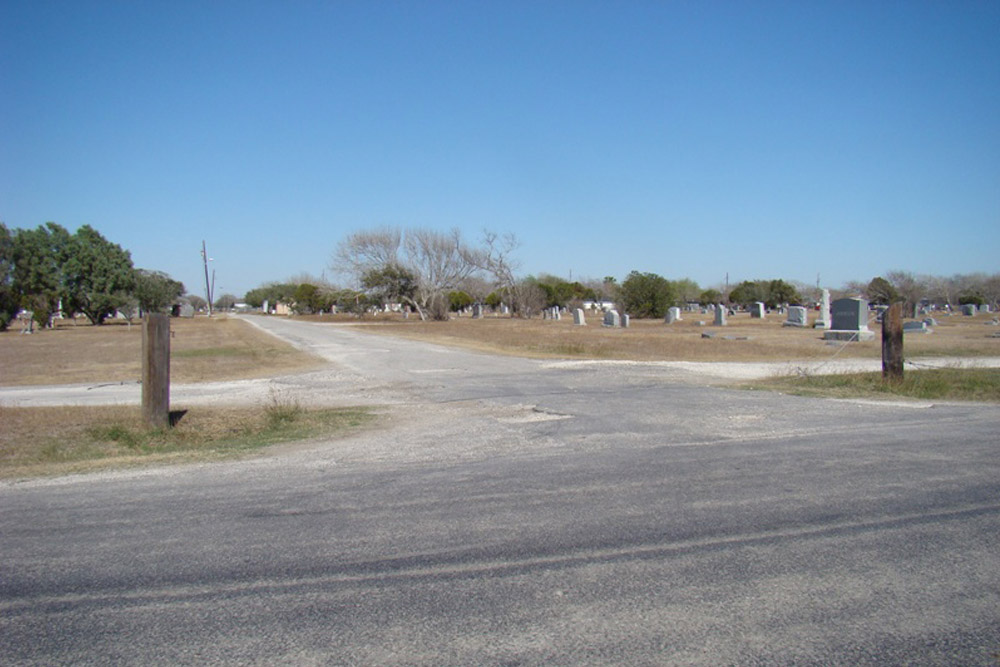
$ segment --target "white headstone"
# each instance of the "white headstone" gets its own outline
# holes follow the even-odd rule
[[[715,309],[714,326],[726,326],[726,308],[720,303]]]
[[[807,308],[800,306],[791,306],[788,309],[786,322],[783,322],[783,326],[796,327],[807,327]]]
[[[621,321],[619,313],[615,310],[610,310],[605,313],[603,324],[604,326],[609,327],[617,328],[621,326]]]
[[[678,307],[670,307],[667,312],[666,318],[665,320],[668,325],[676,321],[681,320],[681,309]]]
[[[621,317],[621,324],[622,328],[628,328],[630,325],[630,316],[627,314],[623,314]]]
[[[820,304],[820,309],[818,317],[814,324],[814,328],[827,329],[831,329],[831,308],[830,293],[828,289],[823,289]]]
[[[578,308],[574,310],[574,324],[580,326],[585,326],[586,322],[584,312],[582,308]]]
[[[765,316],[765,304],[762,302],[756,302],[750,305],[750,314],[751,318],[763,319]]]

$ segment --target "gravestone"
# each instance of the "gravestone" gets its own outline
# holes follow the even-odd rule
[[[828,289],[823,289],[820,304],[820,309],[818,317],[814,324],[814,328],[827,329],[831,329],[831,308],[830,293]]]
[[[991,313],[991,306],[988,304],[984,304],[980,306],[979,307],[979,312]]]
[[[676,321],[681,320],[681,309],[678,307],[669,307],[665,320],[668,325]]]
[[[581,326],[585,326],[586,322],[584,312],[582,308],[578,308],[574,310],[574,325]]]
[[[751,304],[749,309],[751,318],[760,319],[765,319],[765,304],[762,302],[756,302]]]
[[[875,336],[874,332],[870,331],[867,326],[868,316],[868,300],[857,298],[843,298],[835,301],[831,304],[831,329],[824,333],[824,340],[863,341],[873,340]]]
[[[715,309],[715,316],[713,324],[715,326],[726,326],[726,310],[723,305],[719,304]]]
[[[623,314],[621,317],[621,324],[622,328],[628,328],[630,325],[630,316],[627,314]]]
[[[788,308],[787,318],[785,322],[783,322],[783,326],[794,327],[807,327],[807,308],[800,306],[792,306]]]
[[[926,334],[931,332],[927,325],[926,321],[910,321],[904,323],[902,329],[904,334],[913,333],[922,333]]]
[[[269,313],[269,301],[265,299],[263,302],[262,307],[262,311],[265,315]]]
[[[935,318],[931,317],[927,317],[922,321],[929,327],[933,327],[938,325],[938,323]]]
[[[962,314],[965,316],[973,316],[977,313],[977,308],[975,304],[963,304],[962,307]]]
[[[481,319],[483,316],[483,306],[480,304],[474,304],[472,311],[472,319]]]
[[[610,310],[605,313],[603,324],[603,326],[617,328],[621,326],[621,321],[619,313],[615,310]]]

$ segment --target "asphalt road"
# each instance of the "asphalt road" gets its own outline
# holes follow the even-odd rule
[[[0,488],[0,664],[420,664],[993,665],[1000,664],[1000,417],[996,406],[818,400],[703,386],[675,368],[654,365],[553,363],[473,354],[364,334],[353,329],[267,319],[259,323],[331,360],[331,369],[273,381],[281,391],[315,403],[376,405],[384,415],[381,427],[342,440],[287,447],[256,460],[2,484]]]

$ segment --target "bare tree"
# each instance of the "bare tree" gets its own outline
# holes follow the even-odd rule
[[[334,271],[354,277],[359,285],[363,275],[370,270],[400,265],[400,253],[402,233],[398,228],[384,228],[356,232],[351,234],[339,243],[334,255],[331,267]]]
[[[511,308],[511,314],[520,317],[529,318],[543,308],[545,303],[545,294],[534,281],[518,280],[516,274],[519,264],[513,257],[514,251],[519,247],[519,243],[514,235],[510,233],[500,235],[487,229],[483,235],[482,268],[492,276],[498,291]]]
[[[376,230],[352,233],[340,243],[334,255],[334,269],[353,276],[357,283],[378,290],[378,276],[412,276],[414,288],[394,295],[401,300],[416,308],[422,319],[426,319],[428,313],[435,319],[447,319],[449,310],[448,292],[459,288],[462,282],[480,270],[484,263],[483,252],[469,246],[462,240],[460,231],[455,229],[447,233],[424,229],[412,229],[404,230],[384,228]]]

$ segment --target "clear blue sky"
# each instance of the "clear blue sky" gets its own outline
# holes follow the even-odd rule
[[[778,277],[835,287],[897,269],[941,275],[1000,271],[1000,2],[864,2],[561,1],[439,2],[198,0],[165,2],[2,0],[0,4],[0,218],[10,227],[34,227],[51,219],[72,230],[88,223],[131,252],[136,266],[167,271],[194,292],[204,291],[200,246],[206,240],[216,273],[216,293],[241,294],[262,282],[327,271],[335,244],[351,231],[385,225],[460,228],[472,240],[485,228],[518,235],[523,272],[598,278],[640,270],[712,284]]]

